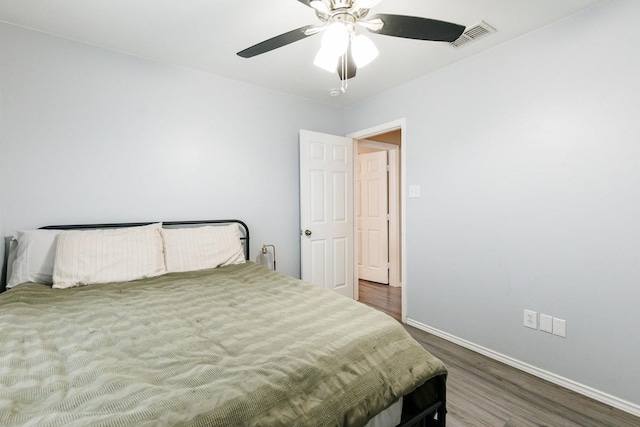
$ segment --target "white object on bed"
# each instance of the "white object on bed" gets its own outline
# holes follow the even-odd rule
[[[5,288],[12,274],[13,264],[16,258],[17,254],[17,248],[18,244],[17,239],[12,235],[8,245],[6,260],[6,277]]]
[[[200,270],[235,264],[245,263],[244,251],[240,239],[239,229],[235,223],[227,226],[206,226],[189,228],[161,229],[161,233],[164,241],[165,261],[167,272],[179,272]]]
[[[164,262],[162,238],[160,232],[161,223],[144,226],[118,229],[78,230],[63,231],[58,235],[53,275],[53,288],[61,289],[78,286],[112,282],[125,282],[143,278],[156,276],[166,273]]]
[[[51,285],[54,265],[56,238],[60,231],[58,230],[25,230],[17,232],[15,238],[17,242],[17,246],[15,252],[15,257],[12,261],[11,245],[10,249],[8,263],[11,267],[11,271],[8,274],[7,289],[11,288],[19,284],[27,282],[32,282]]]
[[[402,415],[403,401],[403,397],[398,400],[389,407],[377,415],[368,422],[364,427],[394,427],[400,424]]]

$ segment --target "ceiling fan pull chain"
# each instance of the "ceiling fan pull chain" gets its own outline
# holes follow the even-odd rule
[[[342,93],[346,93],[346,90],[348,86],[348,80],[347,76],[348,70],[348,56],[349,58],[348,51],[342,55],[341,62],[342,74],[340,75],[344,78],[341,78],[341,88],[340,88]]]

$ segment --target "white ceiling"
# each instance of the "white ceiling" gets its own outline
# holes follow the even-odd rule
[[[418,41],[373,34],[369,35],[380,51],[379,57],[350,80],[346,94],[333,98],[328,91],[341,85],[338,77],[314,66],[312,62],[320,44],[320,36],[316,35],[259,56],[248,59],[237,57],[236,52],[269,38],[306,25],[319,23],[314,10],[295,0],[178,0],[0,0],[0,21],[13,24],[150,59],[206,72],[337,106],[348,106],[440,68],[505,42],[599,3],[604,0],[384,0],[371,13],[392,13],[431,18],[472,26],[483,20],[498,30],[497,32],[457,50],[446,43]]]

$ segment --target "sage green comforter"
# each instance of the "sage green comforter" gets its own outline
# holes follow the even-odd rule
[[[446,373],[444,366],[414,341],[394,319],[354,301],[252,263],[211,270],[172,274],[138,281],[60,290],[37,284],[24,284],[0,295],[0,425],[32,426],[141,426],[176,425],[199,426],[358,426],[431,378]]]

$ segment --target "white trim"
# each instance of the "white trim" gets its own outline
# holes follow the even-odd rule
[[[400,194],[399,147],[388,151],[390,171],[389,172],[389,185],[390,189],[389,212],[390,216],[389,225],[389,238],[392,243],[389,247],[389,257],[391,263],[390,280],[390,285],[396,287],[402,287],[400,270],[401,266],[401,261],[400,246],[401,242],[400,217]]]
[[[407,285],[406,246],[406,201],[404,187],[406,180],[406,119],[402,118],[390,122],[348,134],[347,136],[353,139],[355,145],[358,139],[365,139],[372,136],[400,129],[401,133],[401,140],[400,151],[401,155],[400,164],[400,170],[399,197],[401,201],[401,231],[400,235],[401,257],[401,279],[402,294],[401,299],[402,303],[401,310],[402,322],[407,322],[406,311],[408,289]],[[357,290],[357,276],[354,280],[355,284],[354,289]],[[353,261],[357,263],[357,253],[354,252],[355,257]],[[354,243],[354,248],[358,247]],[[357,265],[355,269],[357,271]],[[357,272],[353,273],[357,275]]]
[[[520,370],[540,378],[613,407],[636,416],[640,416],[640,405],[621,399],[606,393],[556,374],[547,371],[473,343],[450,334],[434,328],[412,319],[407,319],[407,324],[461,346]]]
[[[393,150],[397,150],[401,147],[398,145],[370,140],[361,140],[363,139],[357,141],[363,146],[371,148],[374,148],[387,151]]]

